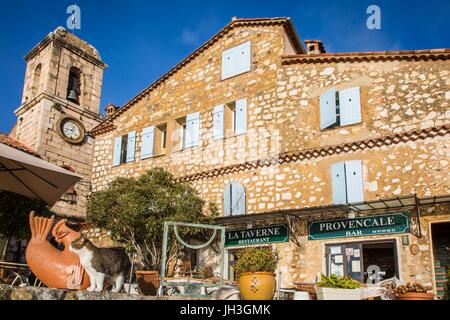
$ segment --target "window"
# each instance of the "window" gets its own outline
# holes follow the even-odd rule
[[[67,91],[67,100],[68,100],[77,104],[80,104],[79,97],[80,99],[81,91],[81,72],[78,68],[74,67],[72,67],[71,69],[70,67],[69,75]]]
[[[156,127],[152,126],[150,127],[144,128],[142,132],[141,147],[141,158],[142,160],[147,159],[153,157],[154,153],[154,144],[155,128]]]
[[[240,74],[245,73],[251,70],[251,42],[247,42],[245,43],[230,49],[224,51],[222,55],[222,81],[229,78]]]
[[[246,196],[244,187],[238,182],[234,181],[227,185],[226,185],[224,193],[224,216],[242,215],[246,213]]]
[[[362,161],[358,160],[353,161],[347,161],[334,164],[331,168],[332,174],[333,204],[337,204],[356,203],[364,201],[363,177],[362,172]]]
[[[185,117],[180,118],[175,121],[175,125],[173,137],[173,150],[178,151],[194,147],[198,147],[200,144],[200,112],[190,114]]]
[[[392,278],[398,274],[398,257],[395,240],[382,241],[361,242],[326,245],[326,251],[327,273],[328,277],[332,274],[339,276],[349,276],[355,280],[365,283],[370,281],[369,277],[373,280],[381,281]],[[379,266],[379,271],[374,269],[372,273],[368,273],[373,265]]]
[[[155,150],[155,154],[156,156],[165,154],[166,150],[167,129],[167,124],[162,124],[164,125],[157,126],[155,129],[155,144],[154,146]]]
[[[126,135],[120,136],[115,138],[114,145],[113,166],[117,166],[121,164],[132,162],[135,160],[135,151],[136,135],[135,131]]]
[[[324,129],[353,124],[361,122],[360,90],[359,87],[346,89],[337,92],[334,88],[324,93],[320,98],[320,125],[321,129]]]
[[[225,105],[220,105],[214,108],[213,113],[213,140],[219,140],[224,138],[225,133],[227,137],[246,133],[247,131],[247,99],[242,99],[237,101],[229,103]]]

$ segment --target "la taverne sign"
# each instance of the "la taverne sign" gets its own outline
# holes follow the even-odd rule
[[[308,240],[314,240],[348,237],[354,237],[374,235],[393,234],[403,233],[409,231],[409,224],[408,215],[404,213],[397,214],[384,215],[351,219],[320,221],[316,221],[309,224],[309,228]]]
[[[252,245],[267,244],[272,243],[287,242],[289,239],[288,228],[284,225],[277,225],[251,229],[239,230],[227,231],[226,234],[225,246],[233,246]]]

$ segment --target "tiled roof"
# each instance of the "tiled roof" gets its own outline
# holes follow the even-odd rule
[[[201,46],[155,82],[141,92],[124,106],[118,110],[112,115],[107,118],[90,132],[95,136],[102,134],[114,129],[108,123],[118,117],[142,99],[149,93],[154,90],[182,68],[226,35],[230,31],[238,27],[259,26],[274,26],[279,25],[283,26],[295,49],[298,53],[305,52],[296,30],[290,18],[282,17],[275,18],[235,18],[226,26]]]
[[[416,130],[398,134],[386,136],[326,147],[322,147],[281,154],[279,157],[269,158],[256,161],[251,161],[210,170],[186,176],[178,177],[176,181],[184,182],[201,180],[205,179],[243,171],[252,170],[263,167],[269,167],[278,164],[283,164],[315,158],[335,155],[379,147],[392,145],[405,142],[421,140],[438,136],[443,136],[450,133],[450,125],[444,125],[442,126],[420,130]]]
[[[40,157],[34,150],[22,143],[2,133],[0,133],[0,143],[8,146],[34,156],[40,158]]]
[[[429,50],[411,50],[389,51],[367,52],[330,53],[316,54],[304,54],[284,56],[282,58],[282,64],[286,65],[300,63],[318,63],[341,62],[351,62],[374,61],[414,60],[446,60],[450,59],[450,49],[433,49]]]

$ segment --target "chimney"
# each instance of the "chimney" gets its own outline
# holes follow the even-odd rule
[[[120,108],[115,105],[111,103],[109,103],[105,108],[108,117],[115,113],[115,112]]]
[[[306,47],[307,53],[308,55],[317,54],[317,55],[320,54],[326,53],[326,51],[323,42],[320,40],[305,40]]]

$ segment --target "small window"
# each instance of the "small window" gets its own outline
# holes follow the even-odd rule
[[[362,161],[358,160],[348,161],[337,163],[331,166],[332,179],[333,199],[333,204],[342,204],[364,202],[364,191],[362,167]]]
[[[113,166],[118,166],[118,165],[131,162],[135,160],[135,151],[136,135],[135,131],[128,134],[114,138],[114,149],[113,162]]]
[[[247,99],[242,99],[237,101],[229,103],[225,105],[224,116],[224,122],[225,122],[224,126],[227,137],[247,133]]]
[[[127,135],[123,136],[122,135],[121,145],[121,149],[120,162],[121,164],[126,163],[127,155],[128,137]]]
[[[163,155],[166,153],[167,137],[167,124],[163,124],[158,126],[155,128],[155,133],[154,146],[155,156]]]
[[[194,147],[198,147],[200,144],[200,113],[196,112],[188,115],[179,119],[175,120],[175,128],[174,132],[172,136],[173,146],[173,151],[178,151]]]
[[[235,181],[225,186],[224,195],[224,216],[242,215],[246,213],[246,194],[245,189],[239,182]]]
[[[334,88],[324,93],[320,98],[320,125],[321,129],[327,129],[345,125],[349,125],[361,122],[360,87],[356,87],[338,91],[337,92]]]

